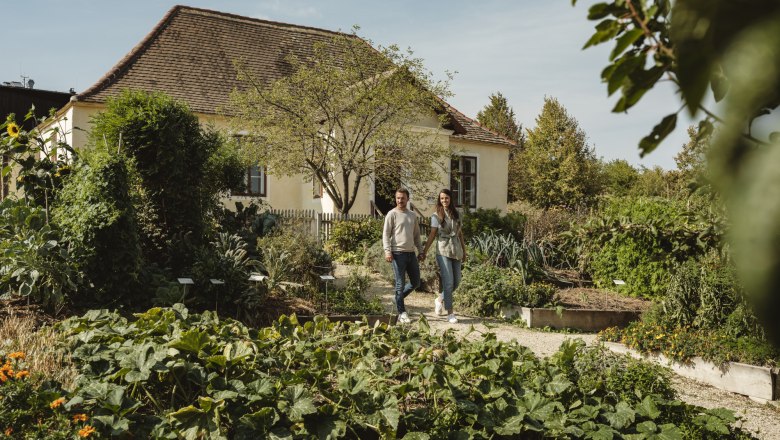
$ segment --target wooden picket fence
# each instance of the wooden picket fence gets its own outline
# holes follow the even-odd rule
[[[293,224],[297,225],[315,237],[321,242],[327,241],[330,237],[334,223],[338,221],[360,220],[382,218],[378,216],[366,214],[355,214],[323,213],[312,210],[280,209],[270,209],[270,213],[279,216],[279,221],[283,224]],[[418,215],[420,223],[421,234],[424,240],[430,230],[429,220]]]

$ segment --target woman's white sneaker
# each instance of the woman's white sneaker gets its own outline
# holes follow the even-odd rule
[[[404,312],[399,315],[398,320],[401,323],[410,323],[411,321],[406,312]]]
[[[458,323],[458,320],[454,314],[450,314],[448,317],[448,321],[450,324],[454,324]]]
[[[443,315],[443,306],[441,297],[437,296],[436,297],[434,301],[435,304],[434,309],[434,314],[438,316]]]

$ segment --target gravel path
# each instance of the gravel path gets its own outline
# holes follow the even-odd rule
[[[537,356],[547,357],[556,352],[564,340],[576,338],[582,339],[589,345],[597,342],[595,334],[578,333],[572,334],[536,331],[494,320],[458,315],[459,323],[450,325],[444,316],[433,315],[433,295],[425,292],[413,292],[405,301],[407,311],[413,321],[424,314],[433,332],[442,332],[451,328],[464,335],[468,332],[472,325],[476,331],[470,337],[479,337],[481,333],[491,332],[496,334],[497,339],[508,342],[514,340],[532,350]],[[680,399],[688,403],[708,408],[721,407],[733,410],[742,419],[743,427],[762,439],[771,440],[780,440],[780,407],[773,404],[761,404],[747,397],[714,388],[708,385],[675,375],[673,383]],[[368,294],[380,297],[388,312],[394,312],[392,304],[392,287],[377,274],[373,274],[374,283]],[[345,278],[353,268],[348,266],[337,266],[335,276],[340,279]],[[489,328],[484,324],[488,322]]]

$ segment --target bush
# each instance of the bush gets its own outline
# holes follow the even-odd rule
[[[639,404],[646,396],[655,395],[670,400],[677,396],[672,384],[672,374],[668,369],[654,363],[635,359],[629,355],[613,353],[602,345],[588,346],[580,340],[564,341],[559,351],[554,356],[553,361],[563,368],[584,394],[603,395],[613,404],[623,401],[633,404]]]
[[[320,275],[332,273],[333,267],[331,257],[313,237],[307,232],[293,224],[286,224],[270,234],[257,240],[257,248],[261,255],[260,260],[268,275],[273,275],[279,281],[287,281],[304,284],[316,289],[321,284]],[[268,273],[272,270],[276,273]]]
[[[193,294],[197,296],[197,302],[208,309],[213,305],[217,310],[235,310],[239,305],[239,301],[251,287],[249,279],[249,273],[259,268],[259,262],[250,258],[247,251],[247,244],[237,235],[230,235],[226,233],[220,233],[215,241],[208,246],[201,248],[192,269],[192,274],[196,283]],[[221,280],[224,284],[211,284],[210,279]]]
[[[25,297],[54,311],[58,311],[76,291],[82,277],[75,257],[61,241],[61,232],[46,220],[46,213],[43,208],[27,205],[25,201],[5,200],[0,201],[0,294],[11,296]]]
[[[71,439],[77,436],[78,432],[85,429],[92,431],[87,426],[88,416],[71,410],[63,405],[67,393],[55,382],[42,381],[40,377],[31,372],[26,363],[24,351],[4,354],[0,352],[0,410],[0,439],[59,440]]]
[[[570,247],[581,250],[580,268],[591,275],[596,286],[603,288],[614,288],[612,279],[623,279],[626,284],[621,288],[621,292],[634,296],[653,298],[662,295],[667,289],[671,272],[676,265],[689,259],[695,258],[716,247],[720,241],[718,226],[697,221],[694,214],[686,210],[682,203],[658,198],[616,198],[608,200],[605,206],[586,223],[569,232]]]
[[[524,215],[514,212],[510,212],[502,216],[500,209],[490,209],[478,208],[474,211],[466,210],[462,213],[462,227],[465,240],[469,241],[473,237],[487,231],[491,231],[502,234],[506,233],[511,234],[518,240],[522,240],[526,219]]]
[[[79,255],[80,265],[91,288],[85,289],[92,301],[102,305],[113,303],[139,291],[138,278],[142,264],[142,258],[132,198],[130,192],[130,179],[126,159],[122,156],[110,155],[104,151],[89,156],[74,168],[74,172],[59,193],[53,213],[53,219],[62,228],[63,238],[69,242],[71,249]]]
[[[327,309],[330,313],[355,315],[364,314],[366,315],[381,314],[385,311],[380,299],[376,297],[368,298],[366,296],[371,285],[371,281],[370,277],[357,271],[352,271],[346,281],[345,288],[329,290],[327,299],[328,305]],[[319,299],[324,302],[324,291]]]
[[[463,273],[463,277],[460,285],[454,294],[455,306],[460,310],[473,315],[491,317],[499,315],[502,308],[513,305],[527,307],[540,307],[549,305],[553,302],[556,290],[552,285],[537,283],[527,285],[523,276],[515,270],[498,268],[492,265],[484,265],[470,268]]]
[[[372,244],[382,238],[382,229],[383,225],[382,220],[367,218],[368,219],[354,220],[335,221],[332,228],[330,236],[325,245],[325,250],[329,252],[335,260],[348,264],[358,264],[362,262],[367,248]]]

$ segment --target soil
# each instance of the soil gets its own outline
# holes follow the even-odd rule
[[[618,293],[605,290],[590,288],[569,288],[560,290],[557,293],[558,302],[565,308],[580,309],[592,309],[622,311],[643,311],[648,309],[653,303],[643,299],[623,296]]]

